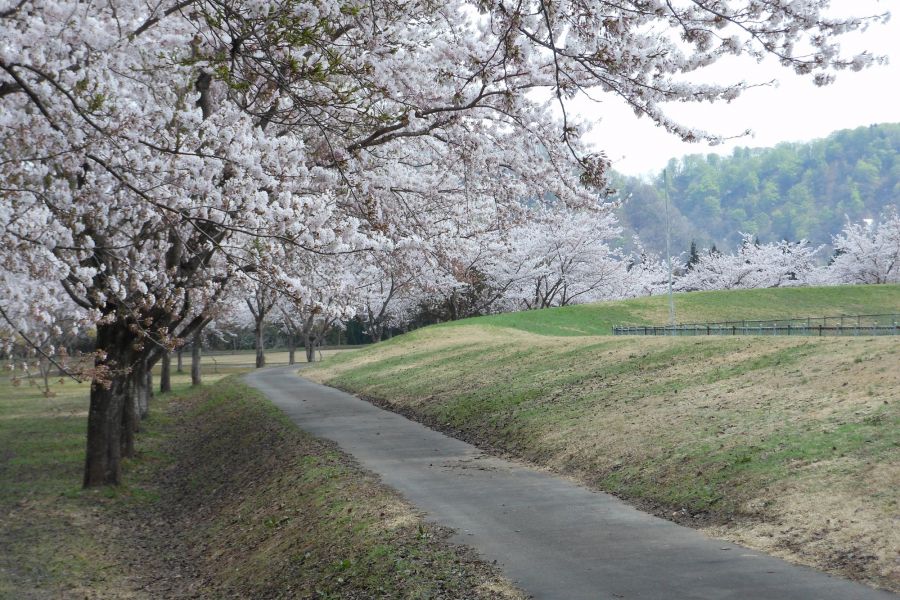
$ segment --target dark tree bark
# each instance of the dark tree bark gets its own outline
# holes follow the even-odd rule
[[[296,340],[293,332],[288,332],[288,337],[289,365],[294,365],[296,361],[295,362],[296,344]]]
[[[131,374],[131,381],[132,397],[135,408],[135,414],[139,419],[143,419],[147,417],[149,413],[150,384],[149,365],[146,358],[141,358],[136,361]],[[139,430],[139,424],[135,424],[135,431]]]
[[[192,386],[198,386],[202,384],[201,359],[201,340],[202,330],[198,329],[193,338],[191,354],[191,380]]]
[[[135,340],[127,323],[115,321],[109,323],[102,323],[97,326],[97,347],[105,356],[94,360],[98,373],[92,382],[90,398],[85,466],[83,483],[85,488],[120,483],[123,442],[127,451],[129,447],[129,437],[133,449],[133,430],[128,429],[136,420],[133,414],[126,415],[126,405],[130,405],[129,413],[133,413],[133,403],[129,402],[130,380],[128,369],[133,361],[133,348]],[[123,431],[126,435],[123,440]]]
[[[169,352],[165,352],[161,359],[160,388],[160,393],[166,393],[171,391],[171,355]]]
[[[459,317],[459,312],[456,292],[454,291],[451,295],[448,302],[449,316],[451,321],[456,321]]]
[[[140,421],[149,415],[149,399],[150,395],[148,365],[146,357],[140,356],[135,356],[132,367],[127,376],[127,391],[123,406],[121,448],[122,457],[133,457],[135,453],[135,434],[140,432]]]
[[[277,296],[273,290],[260,285],[255,291],[252,297],[244,299],[254,319],[254,325],[256,356],[256,368],[261,368],[265,366],[264,340],[264,326],[266,317],[274,306],[277,299]]]
[[[183,347],[179,347],[177,351],[177,373],[183,373]]]
[[[256,320],[255,333],[256,363],[255,361],[256,368],[261,368],[265,366],[264,338],[263,335],[263,324],[261,319]]]
[[[303,323],[302,334],[306,355],[307,362],[315,362],[315,350],[326,338],[328,333],[335,322],[335,318],[325,319],[317,319],[317,315],[313,313],[308,316]]]
[[[283,326],[287,336],[288,351],[289,355],[288,361],[290,366],[296,364],[296,357],[297,341],[300,330],[294,314],[282,307],[280,308],[283,318]]]
[[[398,282],[392,273],[390,277],[390,283],[382,302],[376,313],[369,305],[366,309],[367,317],[367,326],[366,330],[374,344],[380,342],[383,338],[387,329],[385,324],[387,315],[388,308],[392,299],[400,288],[408,284],[410,280],[408,280]],[[338,337],[338,345],[340,345],[340,331]]]
[[[306,336],[305,348],[306,358],[307,362],[315,362],[315,356],[316,340],[315,336]]]
[[[140,416],[143,420],[149,416],[149,408],[154,395],[153,374],[152,369],[154,364],[148,363],[146,370],[146,400],[145,405],[147,411]]]
[[[120,456],[123,458],[133,457],[135,452],[135,436],[138,430],[138,415],[137,396],[134,383],[134,378],[129,376],[126,388],[126,392],[122,407],[122,421],[120,443]]]

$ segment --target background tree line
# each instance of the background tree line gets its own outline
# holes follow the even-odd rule
[[[742,233],[755,233],[762,242],[809,240],[813,244],[828,244],[849,220],[855,222],[877,217],[888,208],[897,207],[900,194],[900,124],[879,124],[834,133],[825,138],[807,143],[783,143],[771,148],[736,148],[729,157],[695,154],[671,160],[668,165],[673,248],[688,248],[693,239],[701,246],[714,246],[727,250],[736,249],[742,242]],[[637,177],[616,176],[615,186],[624,202],[618,216],[625,233],[637,234],[649,250],[665,252],[665,183],[661,172],[651,182]]]

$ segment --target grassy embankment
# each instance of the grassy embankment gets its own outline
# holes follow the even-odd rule
[[[126,463],[125,486],[86,491],[80,489],[86,419],[86,386],[74,384],[54,385],[55,397],[44,398],[35,387],[12,387],[4,375],[0,384],[0,598],[140,598],[179,597],[314,598],[516,598],[516,592],[467,550],[446,544],[446,533],[425,523],[409,506],[329,444],[303,434],[267,401],[234,379],[207,374],[208,385],[192,392],[183,376],[176,377],[174,393],[155,398],[151,416],[139,438],[139,457]]]
[[[900,588],[900,338],[637,338],[604,336],[613,322],[664,323],[668,317],[665,297],[478,318],[424,329],[361,351],[339,356],[308,373],[316,379],[356,392],[478,443],[574,476],[598,489],[610,491],[658,513],[752,547],[893,590]],[[680,321],[792,317],[866,313],[900,312],[900,286],[882,286],[685,294],[676,297]]]

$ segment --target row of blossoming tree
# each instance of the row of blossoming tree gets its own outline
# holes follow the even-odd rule
[[[353,310],[347,296],[368,276],[384,299],[420,272],[429,272],[427,287],[454,305],[458,288],[478,255],[492,246],[509,247],[509,261],[485,266],[502,278],[504,293],[527,285],[527,306],[589,298],[589,290],[544,279],[528,282],[516,270],[525,257],[509,244],[522,224],[535,223],[546,239],[560,235],[552,215],[571,210],[602,223],[610,209],[600,202],[608,163],[579,141],[585,126],[574,118],[568,102],[579,94],[607,93],[685,140],[712,138],[667,117],[666,101],[731,101],[754,83],[692,84],[690,74],[727,56],[776,57],[785,67],[825,85],[837,69],[860,69],[880,60],[867,54],[842,56],[834,38],[887,17],[833,18],[825,0],[608,1],[495,0],[389,1],[311,0],[1,0],[0,15],[0,312],[8,345],[21,340],[49,356],[38,330],[95,329],[95,351],[89,365],[60,365],[91,382],[84,485],[118,484],[121,459],[134,451],[134,433],[146,403],[148,371],[168,352],[207,326],[237,289],[268,307],[273,295],[302,330],[305,321]],[[364,309],[383,312],[376,297]]]
[[[443,318],[451,319],[475,315],[664,294],[670,281],[668,263],[639,249],[627,254],[616,249],[620,233],[611,215],[547,214],[511,229],[506,238],[471,245],[449,261],[449,267],[423,270],[404,267],[398,272],[396,264],[371,280],[376,284],[360,286],[360,309],[356,311],[366,325],[373,340],[379,340],[386,327],[403,328],[421,312],[423,305],[436,304],[446,307]],[[675,291],[742,289],[818,285],[900,283],[900,214],[889,212],[876,222],[849,224],[834,238],[830,257],[825,247],[814,247],[805,241],[761,243],[748,233],[734,253],[707,248],[695,257],[672,257],[672,286]],[[446,277],[435,279],[435,274],[446,273]]]
[[[197,328],[191,338],[176,341],[180,372],[183,346],[190,342],[192,383],[201,383],[199,360],[203,339],[225,347],[251,331],[257,367],[266,366],[264,341],[266,330],[277,332],[288,350],[288,363],[295,364],[297,345],[304,347],[306,361],[315,361],[316,351],[334,329],[342,329],[351,318],[362,326],[370,339],[376,342],[392,332],[422,325],[423,313],[439,311],[432,320],[455,319],[477,315],[662,294],[668,289],[669,265],[639,248],[630,255],[614,249],[622,240],[612,215],[568,211],[542,213],[541,217],[503,232],[486,232],[479,236],[477,246],[457,241],[457,253],[432,262],[428,253],[410,249],[320,256],[304,268],[309,302],[299,303],[259,281],[231,288],[208,314],[208,326]],[[765,288],[812,285],[900,283],[900,215],[888,211],[881,220],[847,225],[834,239],[830,260],[823,247],[813,247],[805,241],[762,244],[747,234],[735,252],[725,253],[713,248],[672,259],[672,288],[677,291]],[[36,369],[31,381],[40,380],[47,394],[53,365],[47,357],[35,356],[35,349],[62,352],[60,362],[73,354],[67,348],[85,344],[84,334],[63,316],[50,325],[36,322],[31,330],[33,347],[20,340],[17,349],[21,367]],[[171,390],[171,355],[163,351],[160,386],[162,392]]]
[[[423,313],[436,312],[432,320],[450,320],[486,314],[655,295],[667,291],[669,275],[667,262],[640,249],[628,254],[615,248],[621,245],[621,232],[611,214],[547,211],[502,232],[485,232],[473,240],[456,240],[453,252],[438,257],[410,248],[317,260],[326,270],[315,285],[316,301],[304,309],[260,286],[226,310],[223,304],[216,325],[226,335],[238,329],[253,329],[259,367],[264,365],[263,330],[267,324],[281,330],[287,342],[292,365],[297,344],[304,346],[307,361],[314,361],[315,351],[333,327],[340,327],[349,318],[357,318],[372,341],[380,341],[386,333],[421,324]],[[707,249],[693,257],[673,257],[672,288],[678,291],[766,288],[813,285],[900,283],[900,215],[889,211],[878,221],[848,225],[834,238],[831,258],[824,247],[814,247],[805,241],[761,243],[748,233],[734,253]],[[330,286],[330,272],[344,272],[340,290]]]

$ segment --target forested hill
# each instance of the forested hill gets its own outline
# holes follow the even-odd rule
[[[825,138],[807,143],[784,143],[772,148],[737,148],[731,156],[693,155],[669,161],[673,254],[687,249],[694,238],[701,247],[715,243],[719,248],[733,248],[740,238],[740,232],[757,234],[762,242],[807,239],[817,243],[828,243],[849,218],[854,221],[876,217],[887,207],[900,205],[900,124],[881,124],[839,131]],[[626,235],[636,233],[647,248],[663,252],[665,241],[664,183],[661,173],[650,183],[636,178],[616,176],[613,183],[623,198],[631,195],[619,213]]]

